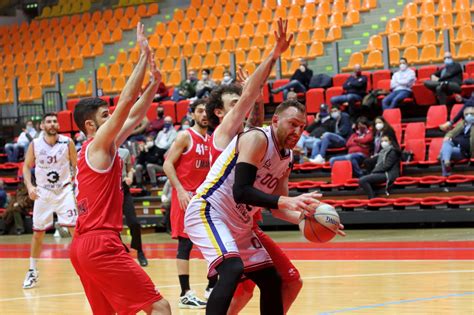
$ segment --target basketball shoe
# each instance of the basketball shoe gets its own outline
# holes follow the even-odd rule
[[[204,294],[204,299],[207,301],[209,298],[212,292],[213,288],[206,288]]]
[[[182,309],[202,309],[206,308],[206,302],[205,302],[201,300],[196,296],[194,291],[190,290],[185,295],[180,297],[179,300],[178,306]]]
[[[29,289],[35,287],[38,281],[39,277],[39,272],[35,269],[29,269],[27,273],[23,284],[23,288],[25,289]]]

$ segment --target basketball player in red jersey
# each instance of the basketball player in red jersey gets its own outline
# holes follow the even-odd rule
[[[126,251],[120,239],[120,233],[122,229],[122,205],[123,201],[121,160],[118,155],[117,149],[127,138],[144,117],[152,101],[161,80],[161,75],[157,69],[143,30],[144,26],[138,22],[137,29],[137,39],[141,52],[140,58],[122,92],[114,113],[110,115],[107,103],[98,98],[83,99],[77,105],[74,112],[75,122],[88,139],[82,146],[77,165],[77,199],[79,214],[76,227],[76,234],[71,246],[71,261],[82,282],[85,292],[94,314],[134,314],[142,310],[149,314],[171,314],[169,303],[157,292],[151,279]],[[149,63],[151,78],[141,97],[136,102]]]
[[[211,165],[236,135],[243,131],[243,122],[248,112],[252,110],[246,127],[256,127],[256,124],[248,124],[249,120],[258,121],[263,121],[262,113],[263,108],[260,102],[256,102],[276,60],[287,50],[292,39],[292,34],[287,40],[287,23],[280,20],[278,24],[278,29],[275,33],[275,47],[271,53],[250,77],[246,79],[240,99],[235,93],[222,98],[221,102],[212,102],[213,98],[212,92],[207,107],[207,111],[210,123],[216,125],[211,141]],[[262,219],[260,212],[256,212],[254,232],[269,254],[276,268],[282,279],[282,290],[284,311],[287,312],[303,286],[298,270],[275,242],[260,229],[256,223]],[[231,315],[238,314],[252,297],[255,285],[250,279],[239,283],[227,314]],[[296,224],[300,221],[296,218],[281,218]]]
[[[209,147],[207,131],[208,122],[207,121],[205,101],[200,99],[191,105],[192,117],[195,123],[193,127],[179,133],[175,141],[169,149],[163,168],[173,187],[172,191],[171,208],[170,213],[172,237],[178,240],[177,261],[176,259],[179,280],[181,288],[181,292],[178,304],[179,308],[201,309],[206,307],[206,302],[200,300],[190,288],[189,277],[189,261],[190,255],[193,245],[188,236],[184,231],[184,213],[191,198],[195,193],[196,189],[201,185],[209,171]],[[208,292],[217,279],[209,280]]]

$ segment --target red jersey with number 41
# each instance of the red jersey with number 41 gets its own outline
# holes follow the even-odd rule
[[[123,216],[122,212],[123,194],[121,182],[122,178],[122,162],[117,151],[114,157],[111,166],[106,170],[98,170],[92,167],[87,158],[87,154],[89,146],[93,139],[89,139],[83,145],[79,155],[77,164],[76,187],[76,193],[77,205],[79,214],[76,226],[76,233],[82,234],[94,230],[111,230],[121,232],[123,225]]]

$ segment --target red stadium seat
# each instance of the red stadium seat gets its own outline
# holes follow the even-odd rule
[[[405,146],[405,150],[413,152],[414,156],[412,161],[404,162],[402,162],[402,165],[414,165],[418,164],[419,161],[424,161],[425,159],[426,147],[425,140],[423,139],[415,139],[409,138],[406,142]]]
[[[307,113],[314,114],[319,112],[321,103],[324,103],[324,89],[320,88],[316,88],[318,89],[311,89],[306,92],[306,107]]]
[[[367,206],[368,209],[371,210],[383,208],[392,208],[393,204],[394,201],[392,199],[382,198],[373,198],[368,201]]]
[[[450,116],[450,120],[453,120],[455,116],[459,113],[459,111],[463,108],[464,104],[455,104],[451,109]]]
[[[427,113],[426,128],[427,129],[438,129],[440,125],[446,122],[447,118],[447,109],[446,105],[439,105],[437,106],[430,106]]]
[[[59,132],[62,133],[71,132],[72,130],[72,112],[69,110],[65,110],[57,113],[57,117],[59,125]]]
[[[149,121],[151,121],[157,118],[157,111],[158,103],[152,103],[147,111],[146,116]],[[110,111],[110,108],[109,109]]]
[[[429,80],[432,74],[434,74],[438,69],[438,67],[434,65],[429,65],[427,66],[423,66],[417,69],[417,78],[418,82],[422,82],[426,80]]]
[[[438,186],[445,182],[446,180],[446,178],[442,176],[437,176],[432,175],[428,176],[423,176],[420,180],[419,182],[420,186],[429,187],[430,187],[433,185]]]
[[[419,184],[420,178],[418,177],[403,176],[396,178],[396,179],[394,183],[395,186],[407,187],[408,186],[415,186]]]
[[[343,201],[343,200],[324,199],[323,198],[322,202],[330,205],[334,207],[335,208],[340,207],[342,205]]]
[[[470,61],[472,62],[468,62],[465,67],[466,71],[465,71],[469,76],[474,75],[474,61]]]
[[[358,199],[346,199],[341,203],[341,207],[345,210],[348,211],[352,211],[356,209],[357,208],[365,208],[368,203],[368,200]]]
[[[395,108],[391,109],[387,109],[383,111],[383,117],[390,125],[394,125],[396,124],[401,125],[401,112],[400,108]]]
[[[381,80],[391,80],[391,74],[390,70],[377,70],[372,73],[372,81],[373,85],[376,89],[377,86],[377,83]]]
[[[405,130],[404,139],[404,144],[408,140],[420,139],[424,140],[425,138],[425,124],[422,122],[416,122],[414,123],[408,123]],[[424,156],[423,159],[421,160],[424,160]]]
[[[447,180],[446,178],[446,183],[451,186],[456,186],[462,184],[467,184],[472,185],[470,184],[474,183],[474,176],[472,175],[453,174],[453,175],[448,176]]]
[[[177,123],[176,114],[176,104],[174,101],[168,100],[167,101],[163,101],[158,104],[162,107],[163,107],[165,116],[171,116],[173,120],[173,123]],[[156,109],[155,111],[155,116],[156,114]]]
[[[449,199],[450,198],[442,197],[430,196],[432,197],[426,197],[421,200],[420,205],[425,208],[438,208],[439,206],[446,205]]]
[[[416,104],[421,105],[433,105],[437,103],[436,97],[435,97],[434,93],[423,85],[423,83],[415,83],[412,88],[413,93]]]
[[[350,179],[352,178],[352,165],[350,161],[337,161],[333,164],[331,172],[331,183],[329,184],[325,184],[321,185],[322,190],[323,189],[330,189],[334,188],[341,187]]]
[[[435,165],[439,163],[438,158],[441,148],[443,142],[443,138],[433,138],[431,141],[428,154],[428,160],[422,161],[419,162],[420,165]]]
[[[351,178],[345,182],[344,187],[348,189],[357,189],[359,186],[359,179],[357,178]]]
[[[473,205],[474,203],[474,197],[470,196],[452,196],[454,197],[450,197],[447,204],[453,207],[458,208],[465,205]]]
[[[329,106],[332,105],[330,101],[331,98],[335,96],[338,96],[343,94],[343,88],[340,86],[336,86],[329,88],[326,90],[325,103],[329,105]]]
[[[298,169],[304,172],[307,171],[312,171],[323,168],[323,165],[319,164],[309,163],[311,162],[306,162],[298,165]]]
[[[337,74],[333,76],[333,85],[334,87],[338,87],[339,85],[341,88],[346,81],[352,74],[348,73],[340,73],[342,74]]]
[[[180,100],[176,105],[176,114],[177,122],[181,122],[181,121],[186,115],[187,114],[190,103],[190,101],[188,100]]]
[[[272,89],[275,89],[280,87],[288,83],[290,81],[287,79],[282,79],[280,80],[275,80],[272,85]],[[283,92],[278,92],[280,93],[273,94],[273,100],[275,103],[279,103],[283,102]]]
[[[66,109],[72,111],[70,112],[74,112],[75,107],[80,100],[81,99],[70,99],[66,101]]]
[[[420,198],[402,197],[394,200],[393,205],[395,209],[406,209],[412,207],[418,207],[421,201],[421,199]]]
[[[270,102],[270,88],[268,84],[264,84],[263,89],[262,87],[263,94],[263,98],[264,104],[269,104]]]
[[[399,144],[401,143],[402,139],[402,125],[400,124],[392,124],[392,128],[394,129],[397,140]]]
[[[309,189],[313,189],[318,188],[323,184],[325,184],[325,182],[324,181],[320,181],[304,180],[306,181],[301,181],[297,183],[296,188],[299,191],[306,191],[306,193]]]

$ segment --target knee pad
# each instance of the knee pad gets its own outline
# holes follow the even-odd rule
[[[193,246],[193,244],[190,239],[182,237],[179,237],[178,240],[178,249],[176,258],[179,259],[185,260],[189,260],[191,251]]]

